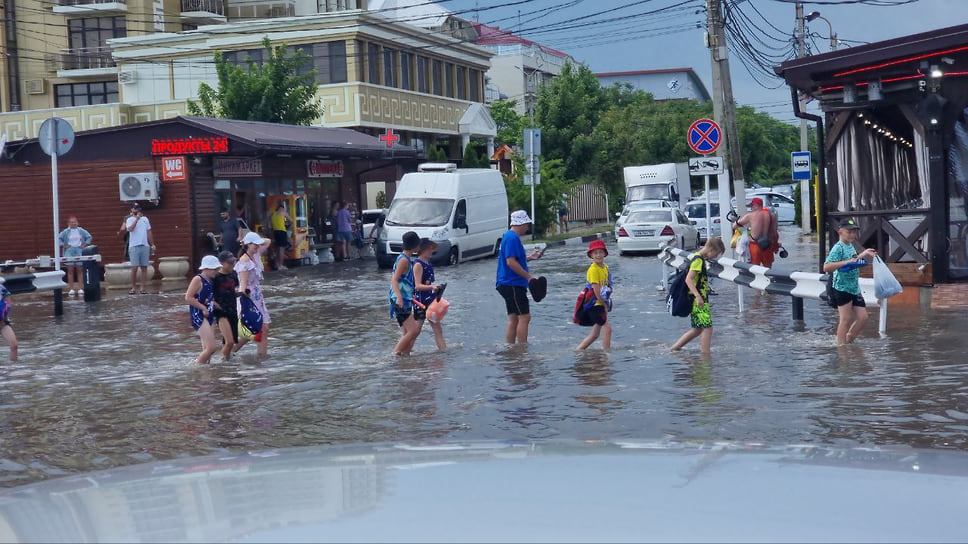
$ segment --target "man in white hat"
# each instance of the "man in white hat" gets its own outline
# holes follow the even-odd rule
[[[498,258],[496,288],[505,300],[508,317],[508,323],[505,334],[505,339],[508,344],[527,343],[530,319],[530,308],[527,293],[529,282],[532,278],[527,265],[528,260],[540,258],[539,250],[527,256],[520,237],[526,234],[532,223],[531,219],[524,210],[516,210],[510,216],[510,228],[502,238]]]

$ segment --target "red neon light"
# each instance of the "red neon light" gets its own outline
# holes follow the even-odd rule
[[[227,153],[229,148],[229,139],[226,137],[201,137],[199,138],[188,138],[154,139],[151,142],[151,151],[153,155],[171,155]]]
[[[881,80],[882,83],[888,83],[916,79],[920,79],[926,77],[923,73],[920,72],[912,75],[893,77],[895,78],[886,78]],[[964,76],[968,75],[968,71],[960,71],[956,72],[945,72],[942,77]],[[843,85],[838,86],[822,87],[821,92],[825,92],[843,89]],[[870,84],[869,82],[859,82],[854,85],[860,87]]]
[[[839,77],[856,73],[873,70],[907,62],[919,60],[934,56],[943,55],[968,50],[968,46],[963,46],[957,48],[910,57],[887,62],[881,64],[859,68],[835,74],[834,77]]]

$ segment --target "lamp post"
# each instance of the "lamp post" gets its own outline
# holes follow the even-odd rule
[[[821,13],[817,11],[813,11],[805,17],[805,22],[809,22],[816,19],[820,19],[826,22],[828,26],[830,43],[830,50],[833,51],[837,50],[837,43],[838,45],[837,35],[834,33],[831,22],[820,14]]]

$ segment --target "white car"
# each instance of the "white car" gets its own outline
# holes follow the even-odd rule
[[[617,219],[615,226],[616,237],[617,236],[619,227],[623,224],[630,213],[635,210],[651,208],[672,208],[674,205],[670,202],[666,200],[640,200],[630,202],[625,205],[621,213],[616,213]]]
[[[705,241],[707,237],[706,200],[703,199],[699,200],[693,200],[687,203],[684,210],[687,217],[695,223],[701,241]],[[713,201],[710,204],[710,215],[712,216],[713,230],[714,236],[720,233],[721,220],[719,202]]]
[[[632,211],[628,216],[625,222],[617,229],[617,243],[620,255],[630,252],[658,252],[666,246],[671,245],[684,249],[697,249],[700,243],[698,231],[692,221],[688,218],[678,208],[647,208]]]
[[[768,190],[747,191],[746,200],[747,209],[749,209],[751,199],[755,197],[761,198],[764,203],[764,207],[771,209],[776,213],[779,223],[793,223],[795,216],[795,207],[793,199],[780,193]],[[735,196],[731,201],[735,207]]]

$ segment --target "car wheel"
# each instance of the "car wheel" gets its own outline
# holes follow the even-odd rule
[[[453,247],[448,256],[447,265],[452,266],[459,264],[459,252],[457,247]]]
[[[493,252],[493,257],[495,257],[496,258],[499,254],[501,239],[498,239],[495,244]]]
[[[620,250],[619,252],[619,256],[626,256],[627,254],[627,252]]]

